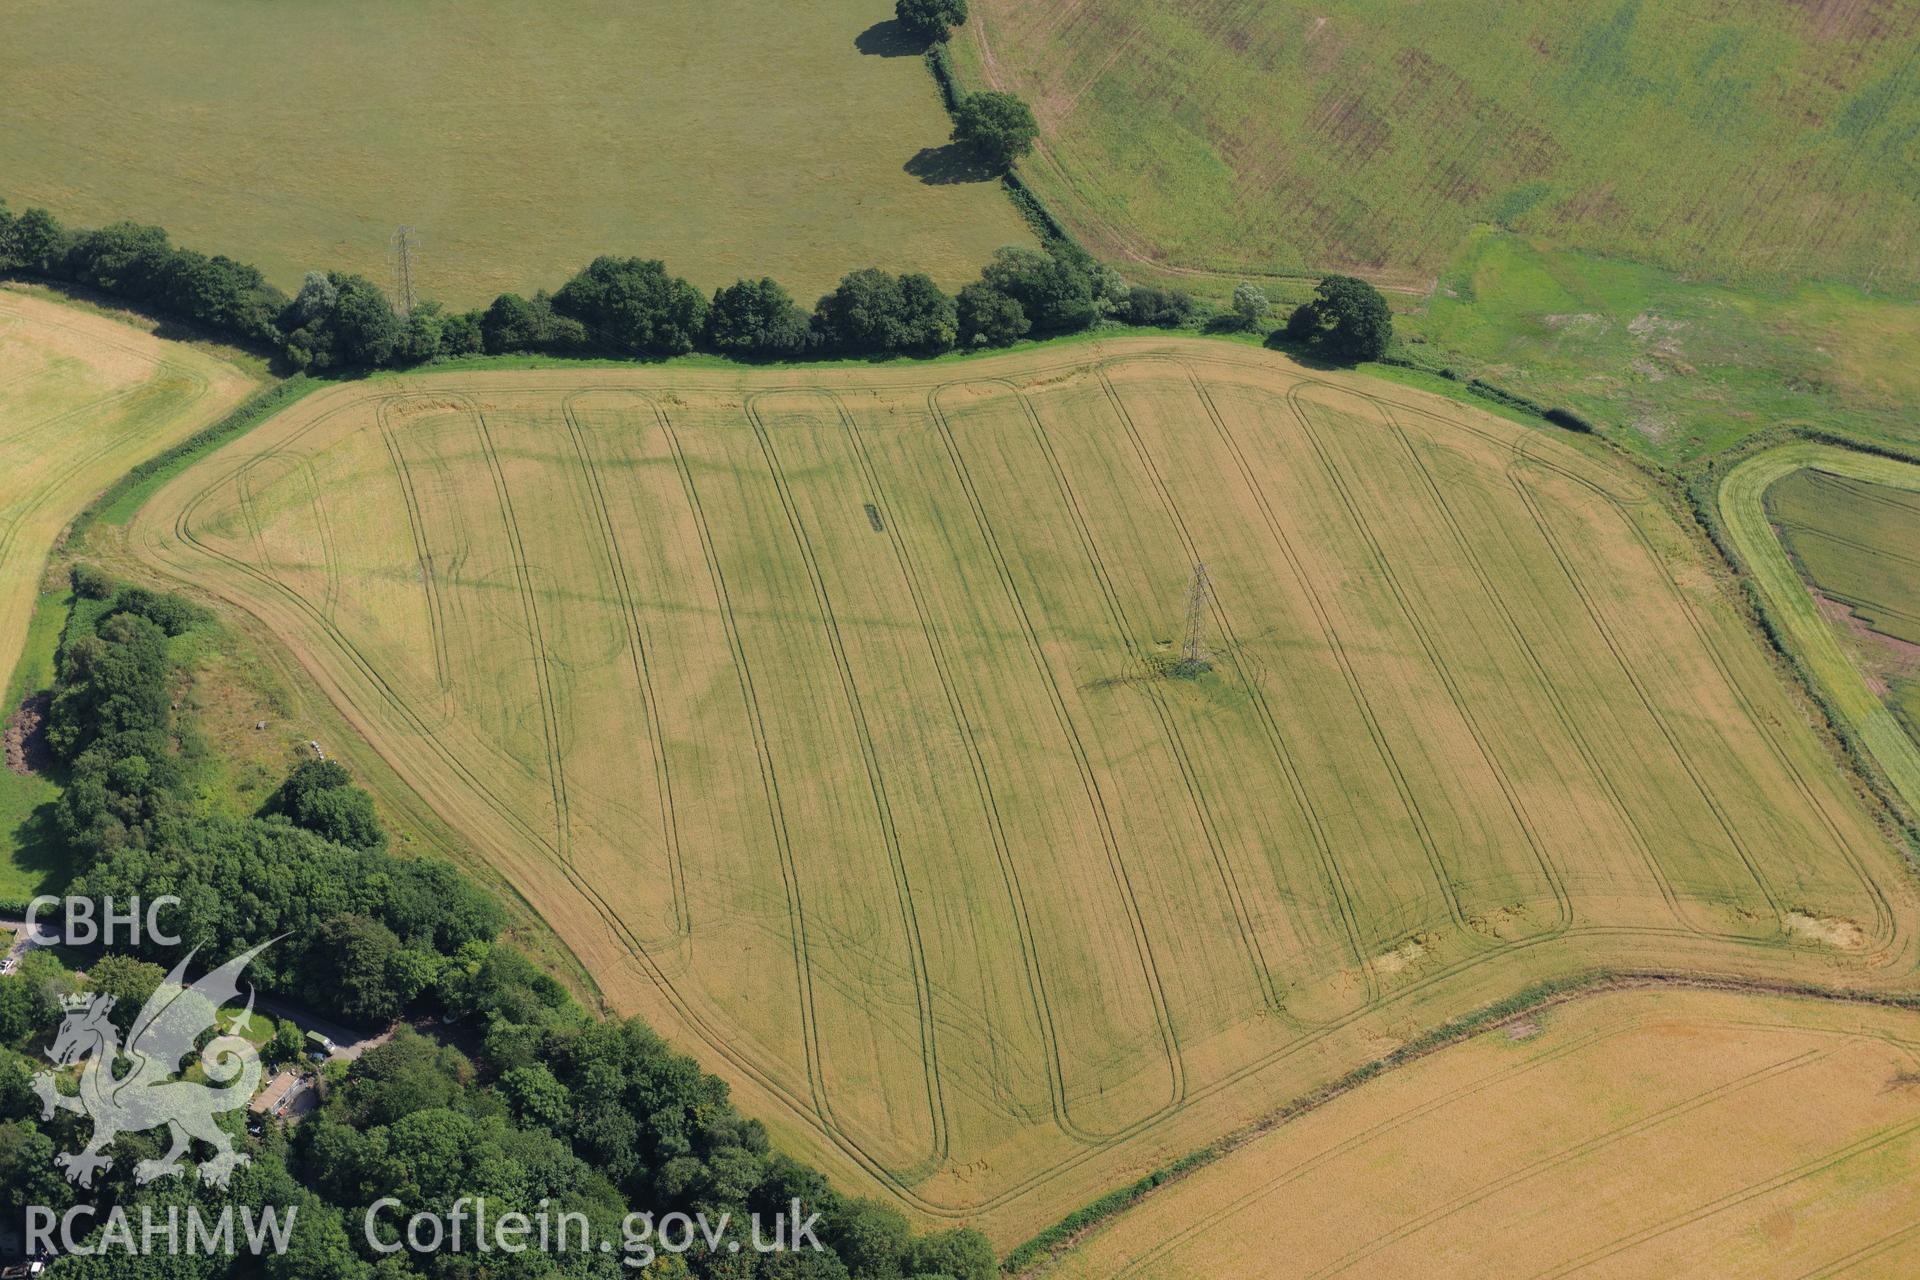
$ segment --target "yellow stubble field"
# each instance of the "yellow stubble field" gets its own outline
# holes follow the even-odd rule
[[[1191,1277],[1350,1277],[1416,1274],[1435,1277],[1796,1277],[1906,1278],[1920,1268],[1920,1023],[1911,1012],[1784,998],[1667,989],[1611,993],[1527,1015],[1388,1075],[1265,1134],[1137,1204],[1039,1272],[1061,1280],[1182,1280]]]
[[[1914,986],[1913,897],[1894,849],[1688,534],[1648,484],[1598,451],[1424,394],[1208,342],[1129,340],[898,369],[463,371],[374,380],[318,393],[174,479],[133,523],[134,553],[260,617],[400,773],[548,920],[617,1008],[643,1014],[726,1077],[783,1139],[861,1189],[883,1189],[924,1220],[967,1219],[1008,1245],[1127,1177],[1207,1142],[1459,1013],[1535,982],[1601,966],[1898,991]],[[1208,566],[1204,674],[1175,674],[1195,563]]]
[[[18,288],[0,289],[0,684],[4,684],[18,659],[48,551],[56,537],[87,501],[133,466],[222,416],[255,386],[254,380],[236,367],[195,348],[161,339],[132,325]]]

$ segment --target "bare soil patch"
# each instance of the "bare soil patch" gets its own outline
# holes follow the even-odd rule
[[[6,765],[13,772],[24,775],[42,772],[51,761],[51,754],[46,742],[44,727],[50,704],[50,694],[43,692],[28,697],[8,718],[4,732],[4,753]]]

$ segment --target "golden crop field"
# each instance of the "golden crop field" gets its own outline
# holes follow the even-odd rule
[[[598,254],[658,257],[704,290],[772,274],[808,305],[845,273],[866,266],[928,273],[950,288],[972,277],[999,246],[1033,240],[995,182],[942,183],[924,166],[946,145],[950,122],[916,49],[903,47],[885,0],[776,5],[756,0],[549,0],[536,8],[497,0],[329,0],[325,5],[263,5],[240,0],[185,0],[160,7],[131,0],[18,0],[8,5],[0,56],[0,193],[15,210],[42,203],[68,222],[95,225],[129,217],[166,226],[178,244],[251,262],[291,293],[309,270],[351,270],[388,284],[390,239],[402,223],[415,228],[414,280],[423,295],[459,308],[487,305],[498,292],[555,289]]]
[[[618,1009],[641,1013],[721,1072],[782,1137],[859,1188],[884,1188],[922,1218],[967,1218],[1007,1245],[1127,1176],[1191,1149],[1462,1011],[1541,979],[1605,965],[1904,990],[1914,985],[1914,898],[1894,850],[1688,534],[1646,480],[1598,450],[1419,393],[1215,343],[1131,339],[893,370],[572,369],[426,374],[342,385],[312,396],[173,479],[130,527],[134,554],[253,613],[278,634],[377,749],[553,925]],[[1195,563],[1206,563],[1205,674],[1175,674]]]
[[[46,558],[55,539],[86,502],[132,466],[220,417],[255,385],[243,371],[199,350],[162,340],[128,324],[15,289],[0,289],[0,686],[18,659]]]
[[[1090,1236],[1043,1273],[1058,1280],[1131,1280],[1418,1275],[1436,1280],[1567,1276],[1779,1280],[1837,1276],[1892,1280],[1920,1272],[1920,1023],[1910,1011],[1672,989],[1605,994],[1529,1015],[1389,1074],[1271,1131],[1148,1198]]]

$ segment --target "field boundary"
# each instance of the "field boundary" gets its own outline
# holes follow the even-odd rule
[[[1920,748],[1871,690],[1816,608],[1811,595],[1774,532],[1763,505],[1770,485],[1797,470],[1809,469],[1920,493],[1920,463],[1809,438],[1766,449],[1739,462],[1720,481],[1716,505],[1725,531],[1784,642],[1839,721],[1855,736],[1911,814],[1920,814]]]
[[[1155,1192],[1334,1101],[1390,1071],[1404,1067],[1520,1017],[1576,1001],[1624,991],[1672,988],[1761,996],[1783,996],[1920,1012],[1920,997],[1844,991],[1812,985],[1708,977],[1658,970],[1601,969],[1537,985],[1455,1018],[1309,1092],[1291,1100],[1262,1117],[1080,1208],[1008,1252],[1001,1265],[1006,1274],[1022,1277],[1044,1276],[1046,1267],[1097,1228],[1111,1222]]]
[[[171,478],[217,447],[257,427],[326,383],[303,374],[264,386],[220,420],[149,459],[134,466],[73,518],[55,550],[63,552],[73,549],[97,521],[120,525],[130,518],[144,500]]]

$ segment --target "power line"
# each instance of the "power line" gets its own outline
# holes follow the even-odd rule
[[[413,274],[414,258],[417,251],[416,233],[411,226],[403,224],[396,229],[390,240],[390,249],[393,260],[394,278],[394,304],[396,312],[403,320],[409,318],[416,302]]]
[[[1205,562],[1196,562],[1193,567],[1188,594],[1185,626],[1180,667],[1185,674],[1196,674],[1210,668],[1206,647],[1206,622],[1212,590],[1209,574]]]

